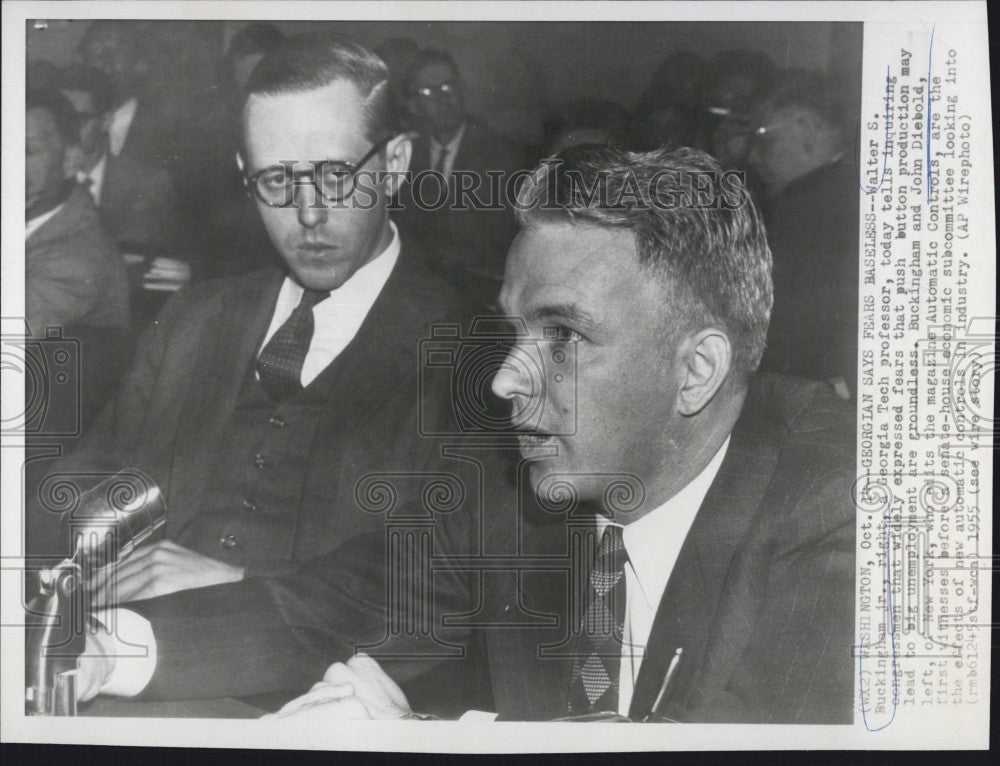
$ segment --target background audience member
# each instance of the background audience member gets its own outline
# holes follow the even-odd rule
[[[78,141],[75,113],[68,100],[56,91],[34,91],[28,94],[26,114],[26,303],[29,324],[34,335],[43,336],[45,327],[75,324],[125,330],[129,325],[127,281],[123,262],[113,242],[102,227],[87,191],[66,174],[66,150]]]
[[[770,57],[765,54],[753,51],[736,49],[724,51],[713,57],[708,63],[708,83],[706,97],[706,131],[704,148],[716,158],[726,168],[746,171],[749,151],[750,107],[759,90],[773,79],[776,68]],[[752,190],[758,191],[759,181],[752,177],[747,180]]]
[[[526,150],[498,134],[479,119],[466,113],[462,79],[454,60],[448,52],[426,49],[415,57],[405,81],[406,109],[419,135],[415,138],[411,168],[414,178],[423,171],[435,171],[439,179],[429,178],[404,192],[402,217],[403,225],[424,246],[433,268],[463,291],[489,306],[494,302],[502,278],[506,250],[517,231],[512,212],[505,209],[475,210],[467,199],[464,210],[457,210],[457,172],[473,173],[479,184],[478,198],[487,204],[491,196],[487,170],[507,175],[527,164]]]
[[[63,336],[80,342],[80,410],[69,415],[80,418],[80,425],[85,427],[110,395],[116,379],[129,360],[129,296],[125,266],[114,243],[103,228],[88,192],[66,175],[65,150],[76,143],[78,133],[74,112],[67,99],[55,90],[29,92],[26,104],[26,189],[25,295],[26,317],[32,336],[46,338],[47,328],[58,328]]]
[[[375,49],[375,53],[389,66],[390,75],[389,86],[394,111],[399,121],[399,128],[406,129],[412,127],[405,105],[406,95],[404,91],[406,78],[411,68],[413,61],[421,49],[419,44],[409,37],[402,36],[388,38],[380,46]]]
[[[848,154],[844,123],[838,94],[821,75],[803,71],[787,71],[759,99],[754,110],[755,124],[748,160],[769,196],[766,208],[769,239],[774,259],[775,303],[763,368],[829,381],[841,397],[848,398],[856,392],[859,191],[857,172]]]
[[[106,148],[89,173],[102,220],[130,264],[133,311],[138,324],[148,321],[161,306],[165,295],[188,281],[195,242],[192,233],[195,224],[178,197],[170,167],[176,156],[186,154],[164,128],[165,121],[143,93],[143,82],[149,66],[141,52],[140,28],[129,22],[95,21],[88,29],[77,51],[84,63],[104,74],[111,95],[109,111],[95,128],[105,134],[92,138]],[[88,92],[94,107],[104,98],[104,85],[96,78],[70,74],[62,90],[76,94],[73,101],[87,112],[84,94]]]

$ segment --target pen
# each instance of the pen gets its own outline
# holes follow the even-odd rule
[[[656,698],[649,714],[642,720],[648,721],[654,717],[659,711],[674,676],[683,651],[683,647],[678,647],[670,662],[666,673]]]

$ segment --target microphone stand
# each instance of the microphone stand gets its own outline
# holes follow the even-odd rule
[[[139,546],[163,530],[166,520],[166,506],[160,490],[150,477],[137,470],[127,470],[111,476],[80,495],[74,508],[63,515],[62,523],[69,530],[73,554],[55,567],[41,572],[39,592],[29,603],[25,650],[25,715],[77,716],[77,693],[76,684],[78,660],[85,650],[87,634],[96,624],[88,585],[94,572],[107,565],[122,562]]]
[[[90,617],[89,599],[84,591],[81,567],[70,558],[55,567],[41,573],[40,593],[28,605],[29,614],[40,618],[40,623],[27,628],[25,652],[26,664],[26,682],[25,715],[77,716],[76,674],[78,657],[83,653],[86,642],[85,626],[89,625]],[[75,617],[82,617],[83,625],[74,625]]]

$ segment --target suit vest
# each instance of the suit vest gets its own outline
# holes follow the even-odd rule
[[[233,411],[224,430],[227,436],[218,445],[219,450],[206,484],[198,512],[173,537],[180,544],[232,564],[244,565],[263,560],[294,561],[297,557],[302,496],[313,458],[313,446],[322,414],[327,407],[336,364],[335,360],[304,389],[280,403],[275,403],[265,391],[257,378],[253,363],[249,366]]]

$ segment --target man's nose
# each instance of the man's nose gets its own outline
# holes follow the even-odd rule
[[[525,405],[524,401],[540,395],[540,381],[537,374],[532,374],[532,370],[535,365],[530,364],[525,352],[515,345],[508,353],[499,367],[492,381],[492,389],[495,395],[512,402],[516,409]]]
[[[302,184],[295,187],[294,202],[297,208],[298,221],[304,227],[310,229],[320,225],[326,221],[328,215],[327,206],[311,184]]]

